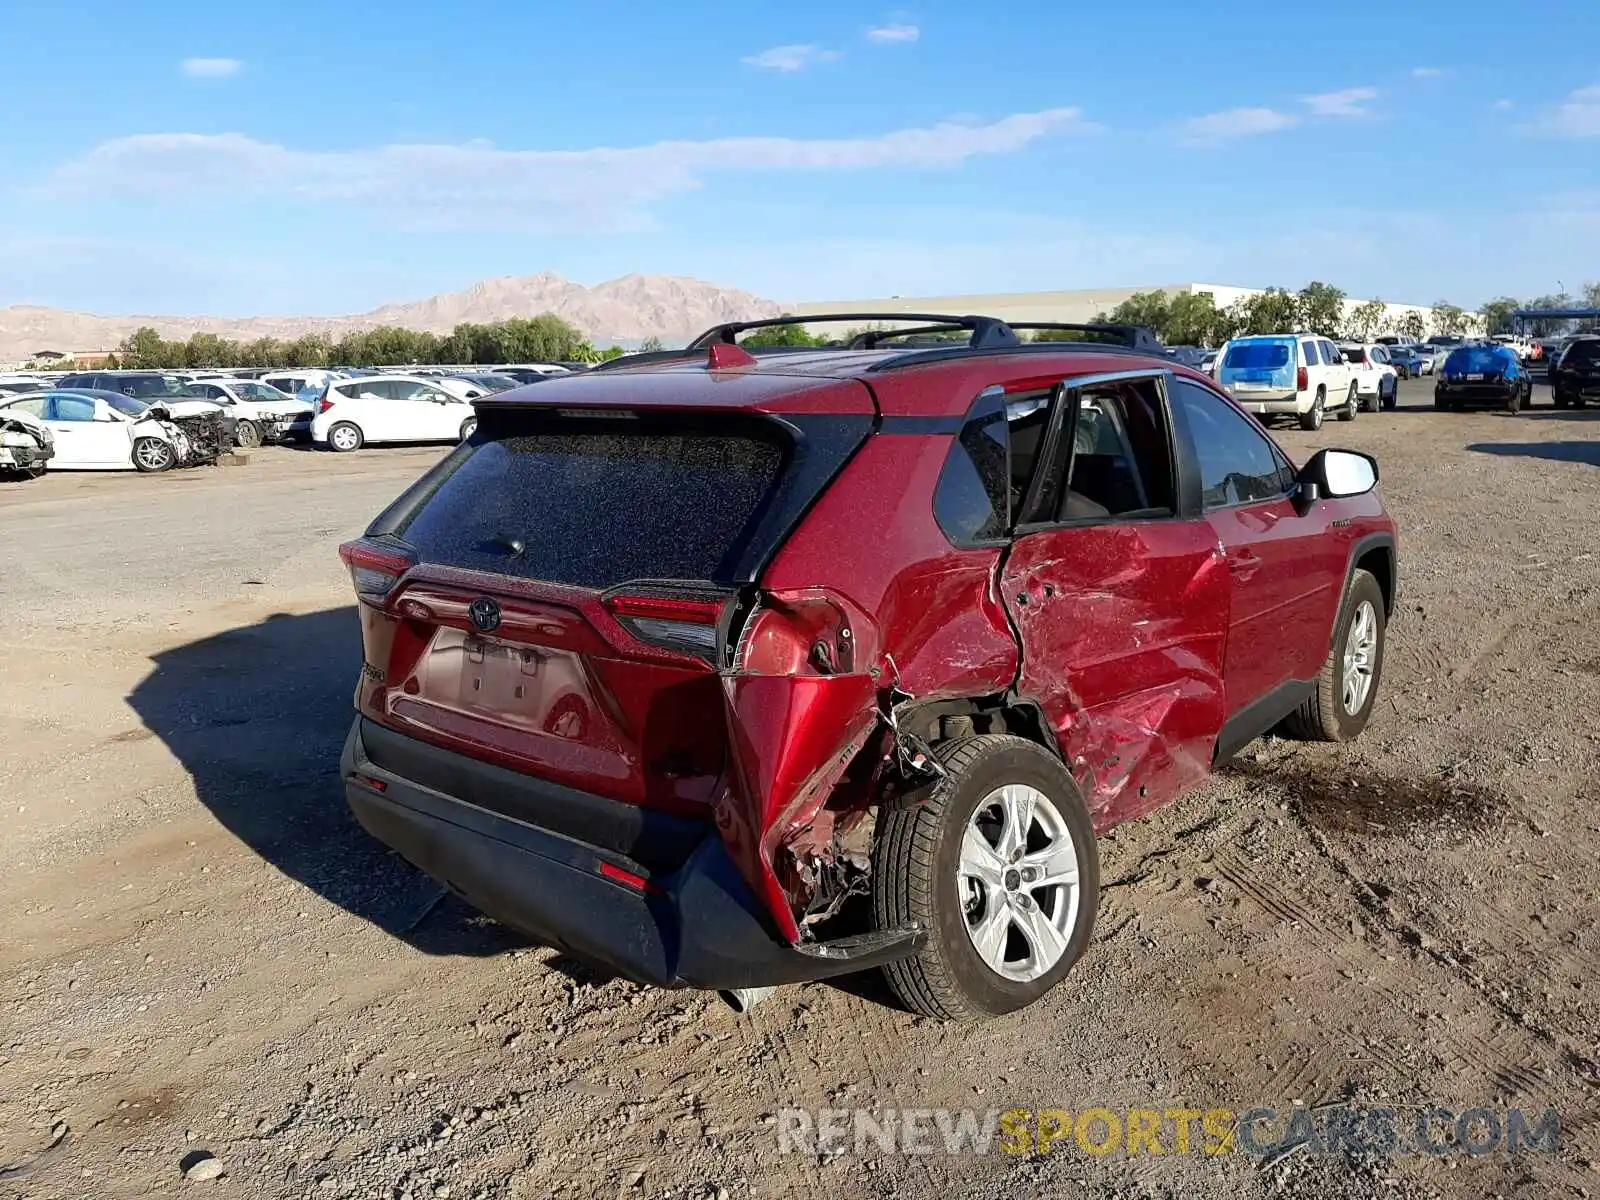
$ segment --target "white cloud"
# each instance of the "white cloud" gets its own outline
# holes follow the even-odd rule
[[[1367,104],[1379,96],[1378,90],[1370,87],[1356,87],[1331,92],[1309,95],[1301,98],[1314,114],[1320,116],[1356,117],[1372,115]]]
[[[1498,110],[1509,110],[1515,108],[1515,102],[1509,99],[1501,99],[1494,102],[1493,107]]]
[[[179,67],[184,75],[195,78],[224,78],[236,75],[243,65],[239,59],[218,57],[193,57],[183,59]]]
[[[1569,138],[1600,137],[1600,83],[1578,89],[1570,93],[1567,98],[1545,117],[1536,130],[1549,136]]]
[[[756,68],[784,73],[796,73],[818,63],[836,60],[843,56],[840,52],[826,49],[814,44],[788,44],[774,47],[754,55],[744,57],[741,61],[745,64]]]
[[[869,40],[881,44],[895,44],[916,42],[920,36],[920,29],[916,24],[894,22],[889,24],[869,29],[866,35]]]
[[[1297,124],[1295,117],[1265,107],[1241,107],[1192,118],[1183,122],[1180,128],[1185,140],[1193,144],[1210,144],[1246,137],[1270,134]]]
[[[1436,78],[1444,76],[1448,73],[1442,68],[1426,66],[1419,66],[1412,69],[1411,73],[1413,77],[1420,78]]]
[[[651,228],[650,205],[698,187],[715,174],[956,167],[971,157],[1011,153],[1047,136],[1094,130],[1075,107],[1009,115],[991,123],[949,122],[866,137],[809,140],[778,137],[743,137],[567,151],[500,149],[489,143],[392,145],[347,151],[305,151],[260,141],[242,134],[175,133],[133,136],[106,141],[58,170],[47,187],[58,195],[94,195],[108,178],[117,178],[120,192],[180,202],[218,194],[235,201],[256,197],[361,205],[413,225],[513,228],[536,232],[599,232]]]

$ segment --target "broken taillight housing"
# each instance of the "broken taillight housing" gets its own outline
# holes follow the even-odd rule
[[[743,624],[733,656],[732,669],[739,674],[797,676],[855,674],[858,662],[865,662],[872,649],[862,647],[860,634],[865,628],[864,618],[853,620],[845,602],[820,590],[795,593],[765,594]]]
[[[709,659],[714,658],[718,643],[718,626],[727,597],[722,595],[631,591],[610,594],[605,599],[605,606],[624,628],[645,644]]]
[[[361,539],[342,544],[339,548],[339,555],[350,571],[353,585],[359,598],[374,605],[382,606],[403,574],[415,563],[409,553]]]

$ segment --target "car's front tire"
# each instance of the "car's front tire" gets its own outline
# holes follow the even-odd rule
[[[1034,1002],[1064,977],[1085,950],[1092,934],[1099,887],[1097,850],[1092,824],[1070,775],[1054,755],[1034,742],[1008,735],[986,735],[947,742],[935,751],[947,774],[921,802],[887,807],[880,814],[873,853],[872,902],[875,927],[892,930],[918,924],[927,931],[927,941],[916,955],[887,965],[883,971],[897,996],[913,1011],[938,1019],[971,1020],[1012,1012]]]
[[[1304,413],[1298,414],[1300,429],[1307,431],[1317,431],[1322,427],[1326,397],[1324,388],[1319,387],[1315,395],[1311,409]]]
[[[362,446],[364,439],[361,429],[351,422],[338,422],[329,428],[327,436],[327,444],[333,450],[340,453],[355,451]]]
[[[262,436],[259,428],[252,420],[242,419],[236,423],[234,440],[236,445],[241,448],[251,449],[261,446]]]
[[[478,421],[476,417],[465,419],[460,427],[459,434],[459,440],[464,442],[471,438],[475,432],[478,426]]]
[[[172,445],[160,438],[152,437],[141,437],[135,441],[132,450],[132,463],[138,471],[146,473],[157,473],[167,470],[173,466],[176,460],[176,454]]]
[[[1290,736],[1309,741],[1347,742],[1360,735],[1368,723],[1381,681],[1387,614],[1382,590],[1374,575],[1362,568],[1353,573],[1335,628],[1330,649],[1311,696],[1283,722]]]

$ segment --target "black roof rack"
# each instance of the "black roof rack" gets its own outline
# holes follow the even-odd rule
[[[833,323],[921,322],[912,329],[864,330],[854,337],[842,348],[855,349],[874,349],[884,339],[921,334],[942,333],[963,330],[969,332],[966,349],[985,349],[1019,345],[1020,341],[1007,323],[996,318],[978,315],[954,315],[899,312],[868,312],[812,315],[794,315],[740,322],[731,322],[712,327],[689,343],[688,351],[703,350],[717,343],[736,343],[738,334],[760,329],[794,325]]]
[[[1166,348],[1148,326],[1114,323],[1012,322],[1010,327],[1015,330],[1040,331],[1053,331],[1082,335],[1065,341],[1077,341],[1118,346],[1145,353],[1164,354]]]

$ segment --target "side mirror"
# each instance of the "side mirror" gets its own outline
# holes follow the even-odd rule
[[[1325,449],[1316,453],[1301,469],[1298,476],[1299,486],[1295,501],[1297,509],[1303,514],[1320,499],[1356,496],[1371,492],[1380,478],[1376,459],[1363,453],[1339,449]]]

